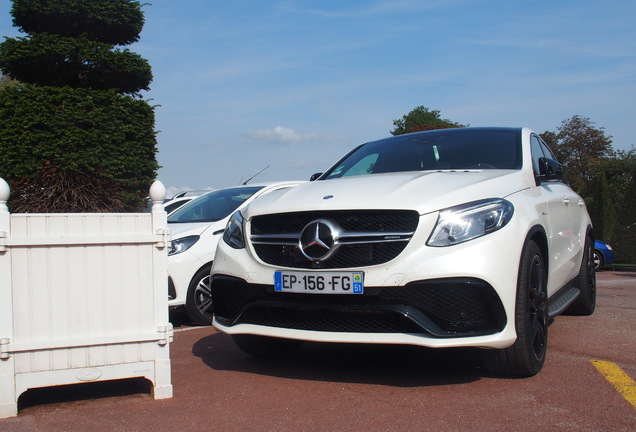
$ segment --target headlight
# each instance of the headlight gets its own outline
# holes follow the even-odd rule
[[[187,250],[199,240],[200,236],[195,235],[193,236],[189,236],[173,240],[169,243],[168,252],[168,256],[169,256],[181,253]]]
[[[223,235],[223,240],[230,246],[235,249],[240,249],[245,248],[245,241],[243,231],[243,218],[240,211],[236,211],[229,220]]]
[[[501,199],[493,199],[474,202],[440,211],[437,223],[427,243],[428,246],[443,247],[462,243],[482,236],[498,230],[505,226],[510,220],[514,211],[513,205],[508,201]]]

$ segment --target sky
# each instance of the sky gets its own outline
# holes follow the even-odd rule
[[[636,107],[636,3],[632,0],[536,0],[532,2],[512,0],[235,0],[153,0],[143,6],[145,24],[138,43],[125,47],[149,60],[155,78],[142,97],[155,107],[159,170],[158,177],[168,189],[168,196],[180,190],[220,188],[239,184],[256,175],[250,183],[286,180],[307,180],[314,173],[323,171],[358,144],[390,136],[394,121],[421,105],[440,112],[442,118],[472,126],[526,126],[538,132],[556,131],[561,124],[575,115],[586,117],[612,137],[614,150],[628,150],[636,146],[633,133]],[[9,0],[0,0],[0,36],[22,36],[12,25]]]

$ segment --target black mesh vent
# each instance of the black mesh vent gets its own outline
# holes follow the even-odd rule
[[[406,246],[408,242],[391,242],[389,243],[382,243],[347,245],[341,246],[335,254],[329,259],[323,262],[316,263],[309,260],[301,253],[298,247],[294,246],[266,245],[253,245],[260,259],[269,264],[282,267],[313,269],[327,269],[361,267],[385,263],[393,259],[399,255]]]
[[[302,330],[339,332],[376,333],[421,333],[422,329],[413,323],[405,319],[395,312],[385,311],[372,312],[366,311],[310,311],[295,309],[275,308],[271,310],[257,307],[247,310],[241,317],[241,322],[246,323],[276,327],[290,328]]]
[[[494,326],[492,308],[490,304],[491,300],[479,285],[460,283],[445,283],[441,284],[425,283],[418,283],[400,287],[382,290],[382,298],[391,303],[397,302],[409,305],[416,305],[421,310],[433,321],[448,331],[457,332],[463,332],[469,329],[485,329]]]

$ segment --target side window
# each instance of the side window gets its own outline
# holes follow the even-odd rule
[[[547,157],[556,161],[557,159],[556,157],[550,148],[541,140],[540,143],[544,153],[546,156]]]
[[[547,147],[539,139],[536,135],[531,135],[531,148],[533,167],[535,175],[539,175],[539,166],[538,162],[540,157],[551,157],[550,154],[544,154],[544,146],[547,150]]]
[[[171,212],[182,205],[187,201],[183,200],[179,200],[177,201],[165,204],[164,207],[164,211],[165,209],[166,213],[170,213]]]

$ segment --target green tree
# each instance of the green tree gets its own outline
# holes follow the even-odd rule
[[[422,131],[460,127],[466,127],[464,125],[441,118],[439,110],[430,110],[423,106],[418,106],[400,119],[394,120],[393,123],[395,127],[391,134],[396,135]]]
[[[619,256],[623,261],[632,264],[636,263],[636,153],[633,148],[626,157],[628,166],[629,178],[629,182],[626,187],[627,192],[621,206],[619,222],[619,229],[624,231],[624,235],[619,235],[617,241],[620,242],[616,245],[621,248],[618,250]]]
[[[144,18],[138,1],[112,0],[27,0],[15,1],[12,9],[13,23],[23,32],[31,34],[39,34],[46,33],[69,37],[85,36],[89,39],[115,45],[126,45],[138,41],[144,22]]]
[[[28,36],[7,39],[0,46],[0,69],[10,80],[4,79],[0,91],[0,175],[12,185],[12,194],[9,204],[13,212],[29,212],[137,211],[141,209],[149,187],[156,176],[156,135],[154,129],[154,108],[141,98],[140,91],[148,90],[152,77],[150,65],[140,56],[120,47],[138,40],[144,21],[140,2],[127,0],[13,0],[13,24]]]
[[[0,91],[12,85],[13,85],[17,84],[17,82],[9,77],[5,75],[0,75]]]
[[[592,181],[591,168],[593,164],[605,158],[613,156],[612,141],[611,136],[606,136],[603,128],[594,128],[594,123],[588,118],[575,115],[571,119],[562,121],[557,133],[548,131],[540,135],[556,154],[557,158],[564,168],[566,179],[575,191],[584,196],[590,195]]]
[[[7,39],[0,47],[0,68],[13,77],[18,77],[21,82],[44,86],[102,89],[113,89],[120,93],[134,94],[140,90],[147,90],[152,77],[151,70],[146,60],[128,50],[113,49],[111,45],[89,39],[84,36],[72,37],[64,37],[44,33],[25,38]]]
[[[588,200],[588,210],[594,222],[595,234],[598,238],[610,243],[615,239],[615,235],[618,227],[617,222],[617,214],[614,201],[612,197],[611,189],[606,177],[605,171],[601,169],[595,178],[594,185],[591,196]]]
[[[636,149],[627,152],[619,151],[612,157],[603,159],[593,164],[591,168],[592,182],[593,186],[591,195],[585,198],[591,218],[593,219],[596,237],[609,243],[614,247],[617,261],[622,262],[636,263]]]

